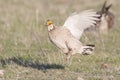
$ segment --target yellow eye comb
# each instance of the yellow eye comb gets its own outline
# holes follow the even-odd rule
[[[51,25],[52,23],[53,25],[52,21],[48,20],[47,21],[47,26]]]

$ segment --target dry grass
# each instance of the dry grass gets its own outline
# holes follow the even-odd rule
[[[116,21],[115,28],[112,30],[110,32],[107,36],[98,35],[98,34],[90,36],[89,35],[93,33],[87,33],[88,39],[86,39],[84,35],[81,40],[84,44],[93,43],[96,45],[96,50],[94,54],[89,56],[77,55],[73,56],[71,62],[72,63],[69,67],[64,60],[64,54],[63,54],[49,41],[46,27],[44,26],[47,19],[49,19],[53,20],[56,25],[62,25],[67,17],[73,12],[75,11],[79,12],[85,9],[89,9],[94,8],[95,10],[99,10],[104,2],[104,0],[73,0],[39,0],[0,0],[0,69],[4,70],[4,76],[0,79],[3,80],[76,80],[82,78],[85,80],[119,80],[120,78],[120,48],[119,50],[120,45],[119,41],[120,41],[120,9],[119,11],[120,4],[119,6],[120,1],[118,0],[109,0],[108,2],[113,4],[113,6],[111,10],[113,11],[116,17]],[[103,64],[107,64],[107,68],[103,67]]]

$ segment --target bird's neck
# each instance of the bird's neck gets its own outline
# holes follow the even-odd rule
[[[52,24],[48,26],[48,31],[51,31],[55,29],[55,26]]]

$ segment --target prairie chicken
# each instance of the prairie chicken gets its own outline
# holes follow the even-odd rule
[[[85,29],[91,26],[93,26],[97,23],[95,22],[100,20],[99,19],[98,17],[101,15],[95,14],[97,13],[92,10],[86,10],[80,13],[76,13],[68,17],[63,26],[56,26],[51,22],[53,21],[47,20],[47,24],[46,24],[48,28],[48,34],[51,41],[52,42],[59,48],[63,51],[62,52],[66,54],[67,55],[66,60],[68,60],[69,59],[71,55],[73,55],[77,53],[82,54],[92,54],[93,51],[95,47],[94,45],[83,45],[79,40],[82,34]]]
[[[99,32],[103,34],[107,34],[109,30],[113,27],[114,23],[114,19],[115,17],[113,13],[108,10],[111,8],[112,4],[111,4],[107,6],[106,5],[107,1],[106,3],[106,0],[101,10],[97,12],[97,13],[101,15],[100,18],[100,22],[98,22],[97,26],[99,26],[95,28],[98,28]]]

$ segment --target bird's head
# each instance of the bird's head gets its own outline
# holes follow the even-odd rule
[[[55,28],[52,21],[51,20],[47,20],[46,25],[48,27],[48,31],[50,31],[54,29]]]

